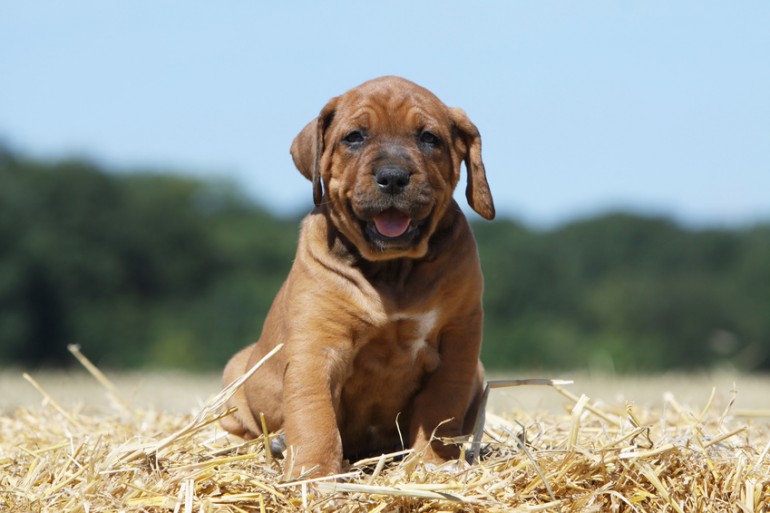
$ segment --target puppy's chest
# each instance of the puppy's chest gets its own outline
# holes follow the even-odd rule
[[[361,333],[356,345],[357,352],[351,375],[352,385],[362,386],[379,384],[397,388],[401,387],[414,388],[422,376],[435,370],[440,362],[438,347],[438,337],[440,330],[438,309],[415,313],[394,313],[389,315],[386,322]]]

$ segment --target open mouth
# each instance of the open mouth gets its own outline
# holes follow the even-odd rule
[[[398,210],[391,207],[375,215],[370,221],[366,223],[365,230],[367,234],[371,239],[382,242],[409,242],[419,234],[419,229],[423,222],[415,222],[409,216]]]
[[[412,221],[408,216],[393,208],[390,208],[374,216],[372,221],[375,229],[382,237],[389,238],[396,238],[405,234],[408,230]]]

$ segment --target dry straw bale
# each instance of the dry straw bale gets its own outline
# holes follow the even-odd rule
[[[753,417],[736,415],[711,403],[696,412],[681,405],[669,393],[660,409],[601,406],[554,385],[555,393],[563,394],[568,407],[564,415],[518,411],[487,417],[479,463],[428,468],[417,454],[388,455],[352,464],[345,475],[333,480],[283,482],[283,461],[270,458],[261,439],[246,443],[225,434],[218,426],[224,395],[220,395],[196,415],[180,416],[130,408],[104,376],[96,375],[114,400],[115,412],[88,414],[78,408],[62,409],[48,390],[39,389],[46,405],[36,410],[22,409],[0,417],[0,512],[86,512],[109,511],[141,512],[362,511],[387,512],[414,511],[555,511],[680,512],[707,511],[770,512],[770,428],[764,411]]]

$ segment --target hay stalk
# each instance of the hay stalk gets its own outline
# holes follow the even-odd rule
[[[179,416],[114,405],[119,413],[100,412],[88,415],[77,409],[66,409],[31,377],[23,377],[39,390],[47,407],[0,415],[0,511],[18,512],[39,511],[75,512],[120,511],[127,513],[272,512],[445,512],[560,511],[564,513],[603,511],[646,513],[731,510],[758,513],[770,511],[770,423],[740,416],[731,408],[734,395],[724,409],[713,391],[704,407],[691,410],[669,393],[663,397],[662,408],[644,407],[622,409],[598,406],[582,394],[565,394],[572,402],[571,412],[563,414],[510,410],[491,413],[471,448],[478,447],[477,465],[458,464],[435,468],[424,463],[420,454],[409,451],[374,456],[345,466],[345,474],[283,483],[283,460],[269,460],[269,437],[244,443],[224,434],[217,421],[232,412],[222,409],[227,399],[246,378],[214,397],[196,415]],[[112,396],[110,388],[92,373]],[[549,385],[563,395],[553,381]]]

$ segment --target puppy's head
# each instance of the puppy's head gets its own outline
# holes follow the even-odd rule
[[[449,108],[429,91],[409,81],[396,77],[383,77],[365,83],[330,101],[315,120],[311,121],[294,140],[291,151],[296,166],[313,184],[313,194],[316,205],[325,204],[334,225],[356,245],[364,258],[378,260],[403,257],[420,258],[426,254],[430,237],[452,201],[452,194],[459,180],[461,163],[465,162],[468,174],[466,194],[470,206],[484,218],[491,219],[496,215],[481,156],[481,140],[477,129],[462,110]]]

